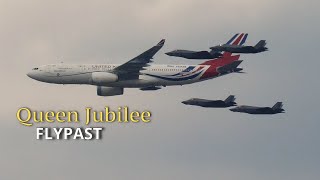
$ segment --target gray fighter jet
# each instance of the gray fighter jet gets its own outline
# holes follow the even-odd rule
[[[237,112],[252,114],[273,114],[284,113],[284,109],[282,109],[283,104],[281,103],[283,102],[277,102],[272,108],[268,107],[263,107],[245,106],[245,105],[234,107],[236,108],[231,108],[230,111]]]
[[[222,57],[223,54],[222,54],[221,50],[217,50],[213,49],[210,51],[199,51],[181,50],[175,50],[170,52],[164,53],[170,56],[180,57],[188,59],[211,59],[218,58]],[[225,45],[230,45],[235,46],[244,44],[246,40],[248,34],[241,33],[241,34],[238,33],[234,35]]]
[[[224,100],[208,100],[204,99],[194,98],[184,101],[182,101],[182,103],[188,105],[192,105],[204,107],[221,108],[234,106],[236,105],[235,98],[233,95],[230,95],[228,98],[223,101]]]
[[[213,50],[209,52],[207,51],[199,51],[181,50],[176,50],[169,52],[165,53],[166,55],[171,56],[180,57],[188,59],[211,59],[218,58],[222,56],[222,53]]]
[[[248,34],[245,34],[244,39],[239,45],[229,44],[224,44],[212,47],[210,49],[214,51],[223,51],[233,53],[242,53],[253,54],[263,52],[268,50],[268,48],[264,46],[266,46],[266,42],[265,40],[261,40],[254,46],[245,46],[243,45],[246,39]]]

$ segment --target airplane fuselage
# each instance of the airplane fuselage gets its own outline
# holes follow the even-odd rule
[[[263,52],[268,50],[268,48],[264,47],[257,48],[252,46],[247,46],[231,45],[224,45],[220,46],[217,46],[210,48],[217,51],[223,51],[233,53],[242,53],[253,54]]]
[[[230,107],[235,105],[236,103],[233,102],[229,103],[224,102],[226,101],[218,100],[212,100],[198,99],[194,99],[196,100],[190,99],[192,100],[183,101],[182,103],[187,105],[191,105],[204,107],[221,108]]]
[[[275,114],[282,113],[284,110],[282,108],[278,109],[274,109],[269,107],[262,107],[246,106],[240,106],[230,109],[230,111],[243,113],[252,114]]]
[[[212,59],[217,58],[222,56],[222,54],[218,52],[212,54],[207,51],[198,51],[180,50],[175,50],[170,52],[164,53],[170,56],[180,57],[188,59]]]
[[[34,69],[30,72],[27,75],[33,79],[44,82],[48,83],[61,84],[84,84],[104,86],[112,87],[135,88],[154,86],[168,86],[189,84],[209,79],[216,77],[220,75],[218,72],[214,72],[215,69],[210,68],[210,65],[152,65],[148,67],[141,71],[141,74],[138,79],[124,80],[119,79],[119,80],[102,84],[97,83],[93,81],[92,77],[93,73],[101,72],[112,73],[112,70],[120,65],[112,64],[85,64],[81,65],[73,64],[65,64],[61,63],[61,64],[44,65]],[[205,73],[208,74],[208,69],[210,69],[209,76],[202,77]]]

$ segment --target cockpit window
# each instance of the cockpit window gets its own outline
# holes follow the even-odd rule
[[[40,68],[34,68],[31,70],[38,70]]]

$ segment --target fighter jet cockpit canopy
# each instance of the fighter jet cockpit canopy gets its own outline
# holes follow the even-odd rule
[[[32,70],[38,70],[40,68],[35,67],[37,68],[33,68]]]

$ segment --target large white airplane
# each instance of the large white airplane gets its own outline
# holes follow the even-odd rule
[[[156,90],[166,86],[182,85],[194,83],[218,77],[243,70],[237,66],[243,61],[239,60],[240,55],[232,55],[231,53],[225,52],[221,58],[209,60],[197,65],[161,65],[151,64],[154,55],[163,47],[165,40],[161,40],[158,44],[136,57],[125,63],[120,65],[114,64],[56,64],[44,65],[39,67],[33,68],[31,72],[27,73],[30,78],[47,83],[64,84],[85,84],[97,86],[97,95],[102,96],[107,96],[122,95],[124,91],[124,88],[139,88],[142,90]],[[238,34],[228,41],[228,44],[237,45],[244,40],[244,34]]]

